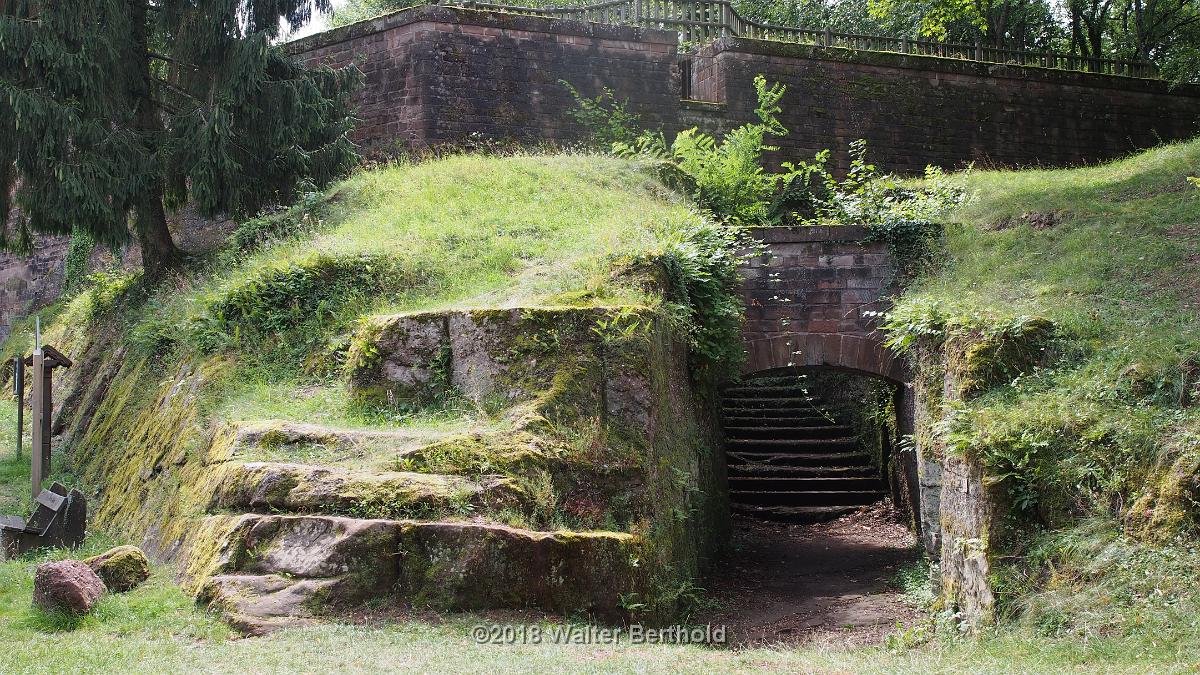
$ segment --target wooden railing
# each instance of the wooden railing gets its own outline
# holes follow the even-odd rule
[[[1088,58],[1062,53],[997,48],[980,43],[968,44],[864,35],[764,24],[740,16],[728,0],[610,0],[585,5],[533,7],[469,0],[442,0],[440,4],[608,24],[631,25],[678,31],[683,42],[702,43],[718,37],[728,36],[864,50],[933,56],[1002,64],[1009,64],[1144,78],[1158,78],[1157,69],[1152,63],[1100,58]]]

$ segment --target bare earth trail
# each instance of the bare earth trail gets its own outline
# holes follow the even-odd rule
[[[916,620],[917,610],[905,603],[891,582],[900,567],[918,558],[912,533],[896,521],[889,507],[880,504],[826,523],[806,524],[769,523],[745,517],[734,517],[733,550],[708,576],[706,586],[720,605],[694,618],[696,623],[726,624],[730,645],[758,645],[780,643],[851,647],[880,644],[901,624],[908,627]]]

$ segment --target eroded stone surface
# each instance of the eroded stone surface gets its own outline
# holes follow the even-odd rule
[[[65,560],[38,564],[35,573],[33,599],[34,605],[46,611],[57,611],[75,615],[80,615],[88,613],[105,592],[105,585],[99,576],[85,563],[72,560]]]
[[[500,477],[471,480],[460,476],[407,472],[373,472],[297,464],[261,462],[249,462],[231,466],[212,501],[215,508],[273,509],[294,512],[352,513],[356,515],[388,516],[445,513],[469,506],[501,507],[516,504],[520,498],[510,480]]]
[[[590,533],[538,532],[485,523],[367,520],[322,516],[243,516],[212,532],[223,532],[224,540],[204,543],[224,552],[205,579],[199,594],[201,599],[221,608],[235,625],[253,634],[315,617],[323,611],[377,596],[439,609],[536,608],[552,611],[585,611],[610,620],[621,617],[620,594],[637,587],[638,574],[633,564],[636,538],[628,534],[601,532]]]

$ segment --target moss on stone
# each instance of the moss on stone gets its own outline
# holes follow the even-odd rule
[[[1054,335],[1054,324],[1043,318],[1022,317],[1014,321],[995,328],[970,333],[960,338],[949,341],[948,350],[951,354],[952,368],[956,373],[961,393],[964,399],[976,395],[994,385],[1009,381],[1014,377],[1024,373],[1045,359],[1045,350]],[[954,353],[955,345],[965,343],[961,356],[955,359]]]
[[[117,593],[128,592],[148,579],[151,573],[149,560],[138,547],[126,545],[118,547],[84,561],[100,578],[110,592]]]

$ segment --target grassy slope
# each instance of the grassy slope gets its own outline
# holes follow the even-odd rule
[[[632,284],[611,277],[620,259],[664,250],[694,218],[687,203],[623,160],[591,155],[532,155],[498,158],[459,156],[413,166],[397,165],[359,173],[336,187],[328,199],[319,199],[260,223],[259,228],[299,232],[245,252],[227,249],[170,288],[156,289],[145,302],[121,307],[128,341],[166,349],[168,365],[214,350],[234,355],[240,368],[205,405],[206,412],[223,419],[285,419],[342,427],[401,427],[434,434],[475,428],[487,423],[465,408],[404,412],[365,410],[351,405],[340,380],[306,371],[304,361],[347,334],[362,316],[453,307],[504,307],[567,304],[585,306],[657,302]],[[42,313],[51,339],[68,339],[98,306],[102,314],[108,306],[98,289]],[[383,279],[324,282],[303,289],[292,284],[298,270],[321,274],[333,261],[362,259],[388,267]],[[242,317],[228,310],[231,297],[258,301],[268,290],[293,299],[297,306],[250,307]],[[32,321],[17,326],[1,352],[5,357],[31,340]]]
[[[156,672],[225,670],[234,663],[252,671],[366,671],[399,666],[428,671],[639,671],[663,669],[698,672],[768,668],[787,671],[927,672],[1097,671],[1183,670],[1200,659],[1200,642],[1178,632],[1118,631],[1091,633],[1088,640],[1024,628],[971,640],[933,640],[917,647],[832,653],[812,650],[716,650],[697,647],[477,646],[468,635],[472,617],[375,626],[327,626],[287,631],[266,639],[237,640],[169,584],[170,570],[161,569],[152,583],[127,597],[106,599],[98,613],[70,631],[27,606],[34,559],[0,563],[0,640],[22,647],[5,654],[2,671],[26,672],[87,670]],[[958,228],[949,239],[957,263],[918,289],[911,299],[935,300],[964,312],[1037,313],[1064,324],[1083,347],[1070,367],[988,400],[993,410],[1020,409],[1031,396],[1065,397],[1082,382],[1103,391],[1132,359],[1167,372],[1195,343],[1195,315],[1184,313],[1187,247],[1196,243],[1196,235],[1166,236],[1173,225],[1193,227],[1200,222],[1200,209],[1181,178],[1200,169],[1200,146],[1176,146],[1111,166],[1067,172],[980,173],[970,179],[982,198],[959,214],[962,221],[990,225],[1033,211],[1061,211],[1063,223],[1043,232],[1021,225],[1000,231]],[[452,303],[556,302],[564,296],[593,303],[631,297],[636,291],[609,285],[602,261],[613,252],[656,248],[671,236],[645,224],[687,216],[684,208],[661,196],[653,183],[603,158],[519,158],[497,163],[467,157],[448,160],[438,177],[426,166],[357,176],[344,188],[317,246],[329,251],[350,251],[361,241],[433,262],[439,281],[411,297],[354,306],[354,312],[442,306]],[[258,363],[212,407],[216,414],[305,418],[316,413],[326,423],[392,424],[396,421],[347,414],[334,388]],[[231,280],[310,253],[309,245],[283,244],[230,263],[231,275],[196,277],[177,292],[152,302],[153,313],[168,329],[183,330]],[[502,246],[475,239],[462,220],[463,204],[493,220]],[[542,208],[524,210],[493,188],[536,192]],[[0,480],[19,495],[27,478],[18,466]],[[449,181],[464,186],[450,203],[438,198]],[[553,177],[563,171],[582,179],[567,188]],[[436,429],[459,422],[436,418],[417,420]],[[425,204],[419,208],[396,208],[401,195]],[[108,543],[99,535],[88,547],[98,550]]]
[[[972,175],[968,184],[978,197],[954,216],[970,226],[955,229],[949,241],[954,262],[945,272],[926,282],[917,295],[939,301],[955,311],[1004,315],[1035,314],[1054,319],[1104,358],[1119,353],[1127,362],[1140,361],[1160,368],[1174,365],[1181,356],[1200,350],[1200,291],[1196,256],[1200,251],[1200,194],[1185,178],[1200,171],[1200,142],[1172,145],[1106,165],[1065,171],[982,172]],[[1045,229],[1034,229],[1025,214],[1053,214],[1058,223]]]
[[[944,315],[966,321],[981,317],[1001,322],[1023,315],[1049,317],[1060,329],[1048,364],[965,404],[947,430],[956,445],[979,452],[1025,509],[1013,519],[1019,533],[996,585],[1003,608],[1039,633],[1094,638],[1099,635],[1152,635],[1168,644],[1195,643],[1199,579],[1195,539],[1197,510],[1190,484],[1200,461],[1200,390],[1196,386],[1200,351],[1200,195],[1185,179],[1200,172],[1200,141],[1167,146],[1103,166],[1066,170],[976,173],[968,181],[978,198],[960,209],[948,239],[952,262],[907,293],[899,310],[919,315],[933,306]]]

